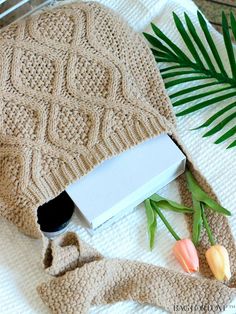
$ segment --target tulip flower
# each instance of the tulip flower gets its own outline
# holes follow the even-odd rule
[[[179,262],[180,264],[186,272],[191,273],[195,272],[199,270],[199,260],[197,252],[195,247],[193,243],[190,239],[183,239],[177,241],[173,248],[173,252],[176,258]]]
[[[146,210],[148,214],[149,221],[149,225],[153,228],[153,220],[157,218],[152,213],[152,211],[155,211],[155,213],[162,221],[168,230],[175,239],[176,240],[176,244],[174,245],[173,252],[176,258],[179,262],[180,264],[186,272],[191,273],[198,271],[199,267],[199,260],[197,252],[195,247],[193,243],[190,239],[181,239],[178,235],[174,230],[165,217],[159,207],[157,202],[156,202],[151,199],[145,202]],[[176,206],[177,203],[172,202],[172,206]],[[178,205],[178,208],[180,208],[180,205]],[[185,211],[188,208],[184,208]],[[189,208],[188,211],[190,210]]]
[[[206,252],[205,255],[210,268],[216,279],[220,281],[229,280],[231,277],[230,265],[228,252],[224,246],[217,244],[216,244],[210,227],[208,223],[207,218],[204,211],[204,207],[202,207],[202,214],[203,224],[206,230],[211,246]]]
[[[216,244],[216,245],[211,246],[205,253],[207,261],[213,274],[214,274],[215,278],[221,281],[228,280],[231,278],[230,264],[229,260],[229,256],[227,251],[225,247],[221,245]]]
[[[199,267],[199,261],[197,251],[195,247],[200,242],[202,226],[204,227],[208,236],[211,246],[206,253],[206,259],[216,279],[221,280],[227,280],[231,277],[229,257],[227,251],[223,246],[216,244],[205,213],[205,207],[219,214],[229,216],[232,214],[227,209],[223,207],[214,200],[208,196],[206,192],[202,189],[189,170],[187,170],[186,173],[188,188],[192,195],[193,204],[193,208],[189,208],[174,201],[165,198],[157,194],[155,194],[145,200],[145,205],[147,218],[150,247],[152,249],[154,245],[155,235],[157,227],[157,218],[160,218],[168,230],[177,241],[173,248],[173,252],[176,258],[186,272],[191,273],[198,271]],[[162,213],[161,208],[181,213],[189,214],[193,214],[193,224],[192,241],[189,239],[181,239],[175,231]]]

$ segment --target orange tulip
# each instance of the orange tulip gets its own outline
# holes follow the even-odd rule
[[[191,273],[195,272],[199,270],[199,260],[198,256],[197,251],[193,243],[190,239],[181,239],[183,240],[178,240],[174,246],[173,251],[174,255],[181,265],[186,272]]]
[[[215,278],[221,281],[225,280],[229,280],[231,277],[230,265],[228,252],[227,251],[225,247],[221,245],[213,245],[205,253],[207,261],[213,274],[214,274]]]

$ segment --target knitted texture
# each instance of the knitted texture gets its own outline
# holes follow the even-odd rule
[[[82,3],[66,6],[42,13],[27,20],[10,26],[7,30],[0,33],[0,143],[0,175],[1,179],[0,194],[0,214],[15,224],[25,233],[36,237],[40,236],[36,214],[38,206],[58,195],[66,186],[87,173],[104,160],[118,154],[136,144],[162,133],[171,132],[174,122],[174,116],[159,73],[156,69],[154,60],[144,40],[119,18],[107,9],[95,3]]]
[[[36,213],[37,207],[60,193],[70,183],[84,175],[101,162],[149,138],[162,133],[169,133],[186,155],[188,160],[188,165],[202,188],[217,201],[217,197],[202,175],[198,171],[176,133],[174,116],[159,73],[152,55],[144,40],[130,29],[123,21],[109,10],[95,3],[81,3],[66,6],[42,13],[12,26],[0,34],[0,120],[0,174],[1,178],[0,195],[0,213],[26,233],[35,236],[40,236]],[[235,244],[226,218],[207,211],[209,223],[219,244],[223,244],[229,252],[232,271],[232,281],[223,284],[211,279],[192,277],[154,266],[125,260],[103,258],[101,254],[81,241],[76,235],[70,233],[54,241],[46,241],[44,249],[44,266],[47,273],[58,277],[38,288],[42,298],[55,313],[86,313],[91,305],[110,303],[122,300],[135,300],[142,303],[148,303],[162,307],[174,313],[174,305],[212,305],[214,310],[206,308],[205,313],[218,313],[222,308],[216,306],[227,305],[235,291],[236,267],[236,253]],[[209,245],[206,234],[203,233],[199,249],[202,273],[210,278],[210,274],[204,254]],[[180,189],[184,204],[191,206],[191,198],[182,176],[180,180]],[[188,219],[190,230],[193,222]],[[191,312],[199,313],[198,307]],[[187,312],[185,307],[180,313]]]
[[[102,259],[102,255],[96,250],[88,245],[76,236],[78,235],[71,232],[69,232],[63,236],[58,238],[53,241],[44,238],[43,262],[43,266],[46,272],[54,276],[58,276],[62,275],[68,271],[75,269],[76,267],[80,267],[89,262]]]
[[[227,285],[236,287],[236,246],[235,241],[230,228],[227,217],[219,214],[205,207],[205,213],[216,242],[226,247],[229,254],[231,267],[232,276],[231,280],[227,284]],[[182,150],[185,154],[187,159],[187,166],[191,171],[195,178],[198,183],[210,197],[220,204],[220,202],[212,188],[208,183],[204,177],[200,172],[189,154],[187,150],[182,143],[177,133],[174,132],[173,136]],[[201,231],[200,241],[197,248],[200,262],[200,272],[205,276],[209,277],[213,277],[212,273],[206,261],[205,253],[210,245],[208,236],[206,231],[203,227]],[[193,207],[191,194],[187,187],[185,175],[184,174],[178,178],[178,182],[180,194],[182,200],[185,206]],[[191,235],[192,231],[192,216],[185,215],[189,230]]]
[[[163,308],[172,313],[196,313],[215,314],[219,313],[223,310],[223,306],[230,302],[232,297],[236,295],[236,289],[231,289],[215,280],[205,279],[201,279],[172,271],[156,266],[134,261],[101,258],[97,261],[97,252],[92,259],[91,253],[91,249],[88,245],[83,251],[77,251],[80,259],[89,254],[91,258],[81,267],[74,268],[68,267],[72,271],[67,272],[64,276],[54,279],[47,283],[42,284],[38,289],[39,294],[43,300],[49,307],[53,313],[77,313],[81,314],[88,313],[89,309],[92,305],[98,305],[112,303],[127,300],[131,300],[158,306]],[[50,256],[51,263],[51,267],[58,267],[57,261],[54,262],[54,257],[52,253]],[[73,243],[77,238],[76,234],[70,234],[69,237]],[[71,245],[67,247],[67,251],[75,249]],[[55,246],[55,253],[56,247],[61,251],[61,246]],[[90,252],[87,255],[86,249]],[[62,270],[64,272],[64,264]]]

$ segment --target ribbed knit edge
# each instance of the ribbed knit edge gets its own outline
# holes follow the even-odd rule
[[[123,130],[119,130],[104,140],[104,142],[97,144],[90,148],[89,153],[85,154],[81,154],[76,158],[68,160],[68,162],[55,171],[52,170],[47,176],[47,179],[42,177],[30,185],[28,187],[24,192],[25,197],[29,200],[29,206],[28,210],[33,212],[35,217],[35,232],[34,237],[38,238],[43,235],[37,222],[37,208],[43,204],[54,198],[67,188],[69,184],[73,183],[91,171],[97,166],[106,160],[114,157],[130,148],[131,148],[149,139],[162,134],[172,134],[171,124],[169,124],[170,129],[167,130],[166,121],[163,120],[161,116],[151,118],[147,123],[141,125],[138,123],[133,126],[126,126]],[[22,230],[24,233],[28,234],[27,230]],[[32,229],[28,235],[32,236]]]

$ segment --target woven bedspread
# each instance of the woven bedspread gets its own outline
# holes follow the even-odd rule
[[[41,241],[31,239],[17,232],[14,227],[4,221],[0,220],[0,308],[0,314],[6,314],[49,313],[37,294],[35,287],[48,278],[41,266]],[[133,211],[111,225],[100,228],[92,236],[84,229],[78,226],[79,220],[75,215],[70,225],[70,229],[77,231],[82,238],[107,256],[133,259],[152,263],[181,271],[180,267],[176,263],[170,251],[175,242],[167,232],[162,224],[158,225],[156,246],[151,253],[148,248],[148,241],[146,229],[146,219],[144,209],[141,205]],[[209,108],[204,111],[177,119],[179,132],[181,137],[197,165],[213,187],[225,207],[232,211],[234,215],[230,220],[234,235],[236,238],[236,149],[226,150],[226,144],[214,145],[212,138],[208,140],[201,137],[203,131],[190,131],[190,129],[203,123],[217,108]],[[122,15],[131,25],[136,30],[140,32],[144,30],[149,31],[149,22],[153,21],[179,44],[182,49],[186,49],[175,30],[171,15],[173,10],[182,17],[184,11],[188,12],[196,22],[196,7],[191,0],[106,0],[99,1],[112,8]],[[163,311],[150,306],[145,306],[129,302],[123,302],[112,305],[93,308],[91,313],[127,314],[136,313],[162,313]],[[183,216],[173,213],[168,213],[167,216],[178,232],[183,237],[188,235]],[[176,183],[173,182],[162,190],[160,194],[168,196],[178,201],[179,199]],[[226,58],[221,35],[212,29],[224,61]],[[225,312],[228,313],[236,313],[236,301]]]

